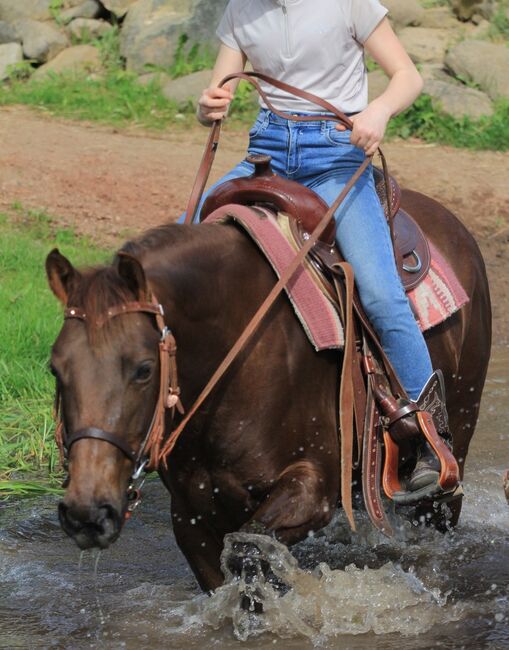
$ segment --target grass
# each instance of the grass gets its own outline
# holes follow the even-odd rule
[[[467,117],[459,119],[441,113],[434,108],[430,96],[423,95],[419,97],[413,106],[402,114],[391,120],[387,132],[388,140],[392,137],[399,137],[403,138],[416,137],[425,141],[478,150],[486,149],[491,150],[505,151],[509,149],[509,101],[499,101],[495,106],[495,113],[491,116],[481,118],[475,122]]]
[[[84,239],[76,237],[70,229],[56,229],[48,215],[43,212],[26,210],[18,204],[11,207],[13,216],[0,214],[0,392],[0,496],[28,495],[57,490],[60,473],[57,450],[53,442],[54,425],[52,415],[54,381],[47,368],[51,345],[62,323],[62,310],[47,285],[44,268],[45,256],[56,245],[77,264],[104,262],[108,255]]]

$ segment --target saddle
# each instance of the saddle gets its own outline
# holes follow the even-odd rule
[[[302,244],[308,237],[328,208],[327,204],[312,190],[296,182],[277,175],[271,170],[271,156],[252,154],[245,159],[254,165],[254,173],[250,176],[226,181],[209,194],[202,207],[200,215],[200,221],[219,208],[228,204],[238,204],[265,207],[277,213],[282,212],[291,217],[291,224],[296,240]],[[428,243],[422,231],[412,217],[400,207],[401,191],[395,179],[390,175],[390,192],[386,191],[383,171],[374,168],[375,181],[377,192],[383,206],[386,217],[393,225],[395,258],[399,274],[406,292],[412,290],[422,281],[429,269],[431,256]],[[335,243],[335,222],[333,217],[320,238],[312,259],[324,270],[322,262],[323,258],[338,259]],[[388,194],[391,200],[389,207],[387,198]]]
[[[334,301],[345,323],[352,308],[347,305],[350,300],[353,306],[353,335],[346,339],[341,385],[351,385],[352,420],[355,424],[355,461],[353,449],[349,450],[352,468],[362,466],[363,493],[367,511],[374,525],[389,536],[392,530],[382,504],[381,485],[388,498],[401,503],[410,502],[409,495],[402,487],[399,475],[399,444],[404,441],[395,442],[388,433],[385,413],[381,407],[383,401],[391,400],[392,413],[406,412],[401,400],[404,392],[362,308],[355,291],[351,300],[337,274],[343,260],[335,244],[335,222],[333,216],[309,254],[321,276],[321,281]],[[294,239],[302,246],[329,208],[315,192],[296,182],[279,177],[271,169],[270,156],[250,155],[246,160],[254,165],[254,173],[250,176],[227,181],[210,193],[202,206],[200,222],[224,205],[239,204],[287,214]],[[406,291],[414,288],[422,281],[430,266],[429,245],[422,231],[412,217],[400,207],[401,190],[394,178],[389,176],[390,192],[385,186],[385,175],[375,167],[375,182],[387,219],[391,222],[396,262],[400,276]],[[418,413],[421,431],[436,452],[442,467],[440,480],[432,499],[445,495],[449,496],[458,479],[456,461],[437,433],[431,416],[415,407]],[[399,401],[391,396],[399,395]]]

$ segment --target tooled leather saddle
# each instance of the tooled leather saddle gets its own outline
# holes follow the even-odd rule
[[[254,165],[254,173],[248,177],[243,177],[227,181],[211,192],[203,204],[200,216],[201,221],[218,208],[228,204],[257,205],[267,207],[275,212],[283,212],[292,218],[291,223],[296,239],[301,242],[312,232],[329,206],[312,190],[298,183],[275,174],[271,168],[269,155],[249,155],[246,160]],[[384,174],[378,168],[374,168],[375,184],[388,221],[392,221],[394,237],[394,248],[397,267],[405,290],[409,291],[414,288],[422,281],[429,269],[430,263],[430,250],[427,240],[419,226],[411,216],[400,207],[401,190],[395,179],[390,175],[390,191],[386,192]],[[322,235],[312,257],[320,266],[320,261],[332,256],[337,260],[338,254],[335,243],[335,221],[333,217]],[[390,196],[390,206],[386,196]]]

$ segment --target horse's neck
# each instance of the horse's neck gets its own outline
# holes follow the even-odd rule
[[[238,337],[249,320],[268,293],[274,282],[273,272],[247,237],[232,227],[215,225],[193,228],[193,236],[170,244],[163,249],[149,253],[142,262],[159,299],[164,307],[168,326],[172,329],[178,346],[179,375],[184,389],[192,393],[202,388]]]

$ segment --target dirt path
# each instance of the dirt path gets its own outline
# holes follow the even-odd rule
[[[111,128],[57,120],[16,107],[0,109],[0,210],[8,212],[16,201],[28,208],[44,209],[59,223],[74,227],[77,232],[91,235],[96,240],[113,246],[148,227],[176,219],[185,207],[207,134],[201,127],[185,131],[179,127],[161,136],[135,130],[119,131]],[[495,342],[507,342],[509,317],[509,153],[473,152],[415,142],[389,143],[384,148],[392,172],[402,185],[425,193],[439,200],[455,213],[475,235],[483,251],[491,283],[495,325]],[[247,137],[230,131],[223,136],[212,179],[217,178],[243,157]]]

